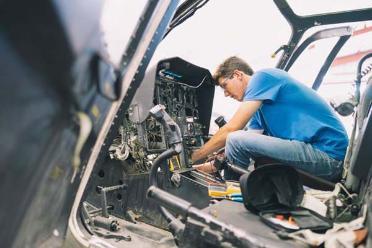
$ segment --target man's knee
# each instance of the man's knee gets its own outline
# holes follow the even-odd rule
[[[261,135],[262,134],[253,133],[245,131],[239,130],[240,131],[235,131],[228,134],[226,141],[226,146],[231,147],[242,147],[240,146],[248,147],[249,149],[250,144],[254,144],[254,141],[258,138],[256,137]]]
[[[240,143],[241,143],[242,136],[246,134],[246,132],[244,131],[238,130],[240,131],[235,131],[228,134],[227,137],[226,142],[226,146],[227,148],[232,147],[234,147]]]
[[[227,136],[225,151],[227,156],[231,155],[233,156],[237,154],[242,152],[255,153],[266,143],[262,138],[265,138],[265,135],[260,134],[252,132],[243,131],[239,130],[231,133]]]
[[[249,165],[252,156],[251,149],[255,144],[255,139],[257,134],[245,131],[236,131],[231,133],[227,136],[225,150],[225,154],[228,160],[233,164],[241,166],[245,168]]]
[[[252,136],[250,132],[240,130],[229,133],[226,140],[225,151],[227,158],[231,157],[236,156],[236,154],[243,150],[245,150],[249,149],[249,143],[254,140],[254,137],[250,137]]]

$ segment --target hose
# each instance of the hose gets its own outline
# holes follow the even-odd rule
[[[160,188],[158,184],[157,177],[157,172],[163,161],[165,161],[178,153],[172,146],[171,148],[165,151],[158,156],[155,160],[151,168],[150,173],[149,179],[150,181],[150,186],[155,186],[159,188]],[[168,223],[177,222],[177,219],[165,208],[161,206],[159,206],[160,211],[163,216],[164,216]],[[178,228],[173,226],[173,225],[168,226],[170,227],[171,231],[178,232]]]
[[[362,72],[362,66],[364,62],[368,59],[372,57],[372,53],[370,53],[362,57],[357,66],[357,76],[355,82],[356,89],[355,93],[355,97],[357,102],[357,104],[359,104],[360,98],[360,89],[361,79],[371,71],[372,71],[372,64],[368,65]]]

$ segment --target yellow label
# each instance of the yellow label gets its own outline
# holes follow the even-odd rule
[[[218,186],[214,185],[210,185],[208,190],[210,198],[211,197],[217,197],[215,198],[223,197],[227,197],[228,195],[241,193],[241,191],[240,187],[238,183],[228,182],[227,182],[225,187]]]
[[[96,119],[98,119],[100,115],[100,111],[97,105],[93,105],[91,109],[91,112]]]
[[[173,156],[170,160],[169,158],[169,167],[170,171],[179,170],[181,168],[178,155],[175,155],[177,156]]]

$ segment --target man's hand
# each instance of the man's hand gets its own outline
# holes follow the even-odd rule
[[[202,156],[198,153],[200,153],[200,150],[196,150],[192,152],[191,159],[193,164],[198,162],[198,160],[202,159]]]
[[[239,130],[243,128],[248,122],[253,115],[260,107],[262,103],[261,101],[247,101],[242,103],[237,111],[229,122],[219,129],[213,137],[202,147],[198,150],[194,151],[192,155],[192,161],[194,162],[204,158],[216,151],[225,146],[227,135],[231,132]]]
[[[213,163],[215,162],[213,161],[208,161],[210,162],[206,162],[202,164],[194,165],[193,164],[193,169],[194,167],[197,171],[206,172],[204,173],[209,173],[209,174],[217,172],[217,170]]]

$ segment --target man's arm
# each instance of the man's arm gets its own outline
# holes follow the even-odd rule
[[[192,161],[196,161],[202,159],[206,157],[210,154],[225,146],[227,135],[231,132],[236,131],[241,129],[245,126],[256,111],[261,107],[262,101],[244,101],[240,106],[230,121],[217,131],[215,135],[203,146],[198,150],[195,151],[192,155]]]

